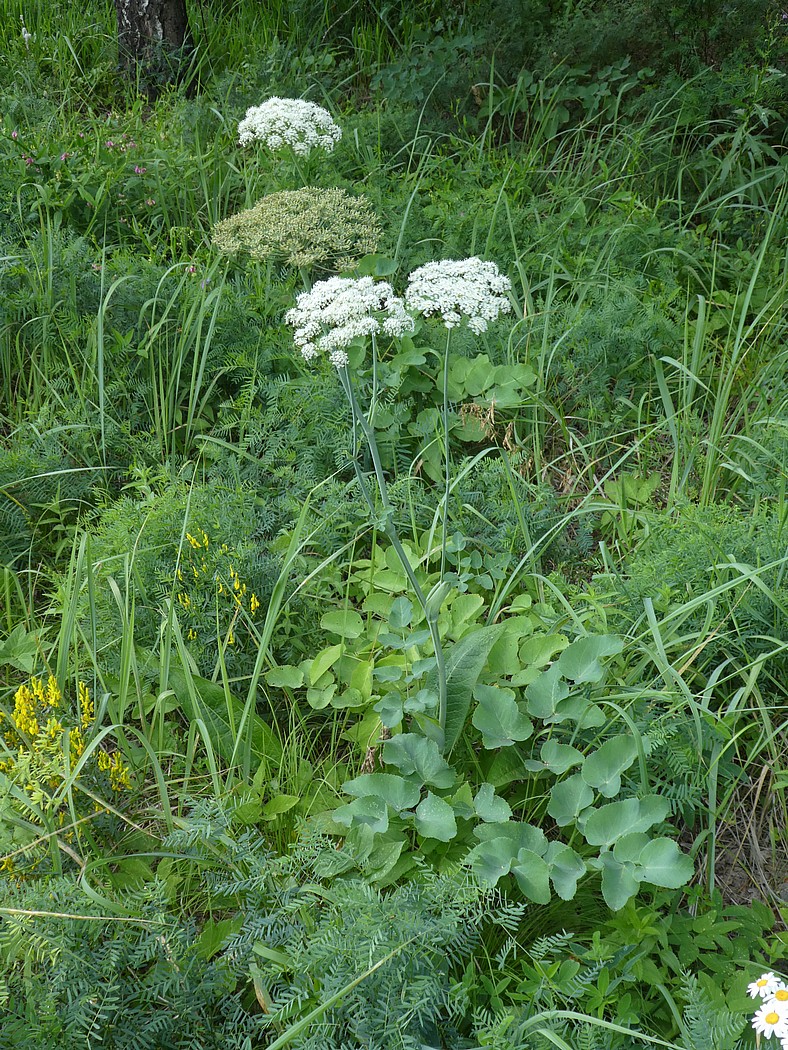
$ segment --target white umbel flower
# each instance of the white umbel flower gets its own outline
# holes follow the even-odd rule
[[[772,972],[763,973],[760,978],[748,985],[748,992],[751,998],[771,999],[779,989],[783,987],[783,982]]]
[[[409,308],[425,315],[440,314],[444,325],[448,328],[457,327],[465,317],[470,329],[477,334],[486,331],[488,325],[496,320],[501,313],[508,313],[512,307],[507,295],[511,287],[509,279],[500,273],[496,264],[475,257],[460,261],[447,260],[429,263],[415,270],[410,276],[405,298]]]
[[[372,277],[366,276],[358,279],[334,277],[316,283],[311,290],[298,295],[295,307],[287,312],[284,320],[295,329],[294,340],[306,361],[314,359],[321,352],[328,354],[330,361],[338,368],[346,367],[348,360],[346,349],[354,339],[382,332],[392,337],[398,337],[414,330],[414,320],[405,310],[403,300],[395,295],[390,283],[374,281]]]
[[[785,1039],[788,1035],[788,1010],[785,1004],[773,1000],[768,1002],[757,1011],[753,1017],[752,1026],[758,1034],[764,1035],[768,1038],[775,1036],[779,1039]]]
[[[242,146],[257,141],[264,142],[273,152],[289,146],[297,155],[306,156],[315,148],[321,148],[329,152],[333,151],[335,143],[341,139],[342,130],[333,120],[329,112],[315,103],[300,99],[287,99],[272,97],[259,106],[249,108],[238,127],[239,142]]]

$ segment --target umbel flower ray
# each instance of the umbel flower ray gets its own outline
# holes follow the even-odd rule
[[[480,334],[503,313],[510,313],[511,305],[508,296],[511,286],[509,279],[500,273],[496,264],[474,257],[459,261],[449,260],[430,262],[410,273],[405,299],[409,309],[427,316],[440,313],[443,324],[449,329],[459,326],[464,318],[474,334]]]
[[[364,197],[353,197],[342,189],[321,189],[314,186],[294,191],[283,191],[267,195],[254,206],[218,223],[212,230],[213,244],[220,252],[228,254],[246,253],[256,260],[278,259],[296,268],[317,269],[330,272],[350,268],[362,257],[375,251],[381,235],[380,225],[370,203]]]
[[[295,307],[287,312],[284,320],[295,329],[294,342],[308,362],[324,352],[336,368],[344,368],[348,362],[347,348],[355,338],[375,335],[381,332],[391,337],[398,337],[415,330],[414,320],[405,310],[403,300],[395,295],[390,284],[366,276],[358,279],[335,277],[316,283],[311,290],[298,295]]]
[[[261,142],[274,152],[289,147],[297,155],[306,157],[316,147],[332,153],[335,145],[342,137],[342,130],[333,120],[329,112],[317,104],[301,99],[287,99],[274,96],[257,107],[250,107],[238,128],[240,146],[245,146],[255,142]]]

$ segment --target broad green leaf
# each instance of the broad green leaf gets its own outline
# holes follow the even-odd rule
[[[551,898],[549,883],[549,867],[545,860],[540,856],[526,849],[521,849],[517,855],[517,863],[512,866],[511,871],[515,878],[522,893],[529,899],[539,904],[548,904]]]
[[[670,805],[667,799],[656,795],[650,795],[641,799],[631,798],[611,803],[591,811],[586,817],[581,829],[586,840],[590,845],[601,846],[610,846],[620,838],[627,834],[646,831],[656,824],[663,822],[670,812]]]
[[[479,703],[473,715],[472,724],[483,733],[483,746],[489,750],[511,746],[514,742],[528,739],[533,731],[533,725],[528,717],[521,712],[517,704],[513,690],[484,685],[478,685],[472,693]]]
[[[364,622],[361,616],[356,610],[348,608],[329,611],[322,616],[320,623],[323,629],[344,638],[355,639],[363,633],[364,627]]]
[[[271,821],[275,819],[280,815],[292,809],[300,802],[300,798],[296,796],[284,794],[274,796],[263,807],[261,819],[265,821]]]
[[[374,705],[373,710],[379,714],[382,724],[388,728],[394,728],[402,721],[404,713],[402,696],[397,692],[391,691],[383,695],[380,701]]]
[[[619,862],[612,853],[606,852],[599,855],[602,867],[602,892],[605,901],[611,909],[615,911],[619,910],[638,892],[639,882],[631,864]]]
[[[397,863],[406,844],[404,837],[400,837],[391,842],[383,841],[377,843],[367,858],[364,865],[365,873],[365,879],[378,884],[389,875]]]
[[[273,687],[294,689],[302,687],[304,683],[304,673],[301,668],[291,665],[281,665],[271,669],[265,673],[265,679],[268,685]]]
[[[17,624],[5,640],[0,643],[0,664],[9,664],[18,670],[28,674],[32,672],[41,650],[40,636],[33,633],[27,633],[23,624]]]
[[[474,804],[471,788],[467,781],[464,781],[449,800],[456,816],[466,820],[473,820],[477,815]]]
[[[241,724],[244,708],[240,701],[232,696],[228,699],[221,685],[191,674],[188,679],[182,668],[173,662],[169,668],[168,685],[177,698],[188,720],[192,721],[202,718],[210,734],[212,744],[216,753],[229,760],[236,749],[236,727]],[[257,714],[251,714],[246,731],[251,731],[251,751],[254,758],[261,759],[266,758],[276,765],[281,761],[282,747],[278,738],[267,724]],[[190,685],[195,690],[196,702],[192,694]]]
[[[394,600],[391,607],[388,618],[389,626],[394,630],[401,630],[410,625],[412,621],[413,609],[413,605],[407,597],[401,596]]]
[[[575,721],[578,729],[598,728],[605,725],[608,720],[603,710],[596,704],[582,696],[571,696],[559,702],[554,714],[546,720],[550,723],[558,724],[567,721]]]
[[[436,742],[416,734],[400,734],[384,742],[383,759],[385,763],[393,765],[405,776],[417,775],[422,782],[444,790],[451,787],[455,780],[455,772],[442,756]]]
[[[657,838],[648,842],[643,848],[638,859],[641,871],[640,876],[642,880],[664,888],[676,889],[686,884],[694,875],[694,866],[691,858],[682,852],[675,841],[665,838]]]
[[[307,689],[306,695],[307,701],[312,708],[316,710],[322,710],[330,704],[337,688],[336,683],[321,689],[311,687]]]
[[[477,825],[473,832],[475,837],[481,841],[490,841],[497,838],[504,838],[512,844],[513,855],[521,849],[527,849],[541,856],[546,854],[548,847],[548,842],[544,832],[539,828],[525,823],[509,821],[505,823]]]
[[[342,655],[344,648],[343,644],[338,644],[328,647],[317,654],[312,661],[308,672],[310,684],[315,685],[323,674],[332,667]]]
[[[558,896],[567,901],[573,899],[576,893],[578,880],[586,873],[586,865],[582,858],[570,847],[557,842],[551,843],[546,856],[554,889]]]
[[[420,689],[412,696],[406,699],[403,706],[406,712],[412,714],[418,714],[426,712],[433,713],[437,712],[439,702],[439,698],[437,693],[430,689]]]
[[[382,254],[375,253],[371,253],[364,256],[353,265],[352,269],[354,276],[359,276],[386,277],[395,273],[398,268],[398,263],[393,259]]]
[[[623,639],[610,635],[600,635],[581,638],[570,644],[562,653],[557,662],[562,674],[577,684],[600,682],[604,676],[605,670],[599,660],[604,657],[619,654],[623,648]]]
[[[543,764],[553,773],[561,775],[574,766],[581,764],[584,759],[582,752],[572,746],[559,743],[551,739],[543,744],[540,750],[540,756]]]
[[[475,629],[457,642],[445,653],[445,660],[447,680],[447,706],[445,730],[445,752],[450,753],[460,736],[465,725],[474,689],[478,682],[485,665],[490,649],[506,627],[499,624]],[[428,688],[438,690],[437,669],[427,676],[426,684]]]
[[[548,663],[556,653],[566,648],[569,640],[563,635],[557,634],[539,634],[528,638],[520,647],[520,658],[524,665],[530,665],[542,667]]]
[[[261,819],[262,807],[261,803],[258,799],[239,804],[233,809],[232,814],[233,821],[246,826],[255,824]]]
[[[358,797],[373,795],[381,797],[394,809],[399,811],[412,808],[417,805],[420,797],[420,785],[413,781],[405,780],[402,776],[377,772],[362,775],[343,784],[343,790],[348,794]]]
[[[202,931],[192,946],[198,957],[205,960],[211,959],[222,947],[229,937],[239,932],[245,921],[242,914],[233,918],[218,920],[208,919],[203,927]]]
[[[392,683],[400,680],[404,673],[404,667],[400,664],[377,664],[374,668],[373,673],[373,677],[378,681],[386,683]]]
[[[630,736],[619,735],[604,742],[598,750],[586,757],[581,772],[586,783],[595,788],[605,797],[611,798],[618,794],[621,787],[621,774],[632,765],[637,755],[635,740]]]
[[[333,811],[332,818],[336,823],[350,827],[354,825],[367,825],[374,833],[381,833],[387,830],[389,822],[387,805],[385,800],[375,795],[358,797],[352,802]]]
[[[541,719],[546,719],[553,715],[560,701],[569,696],[569,687],[562,677],[558,665],[554,664],[527,687],[525,693],[527,700],[527,708],[530,714]]]
[[[550,793],[550,800],[547,810],[559,826],[565,826],[575,821],[580,813],[594,802],[594,792],[583,780],[579,772],[553,786]]]
[[[466,623],[475,618],[484,606],[484,598],[480,595],[468,592],[456,596],[450,607],[450,612],[453,634],[458,634]]]
[[[453,809],[445,800],[429,792],[415,809],[415,817],[416,829],[422,836],[444,842],[450,842],[457,834],[457,827]]]
[[[644,832],[633,832],[625,835],[617,840],[613,848],[613,853],[617,860],[623,862],[628,861],[637,863],[644,847],[650,840],[649,836]]]
[[[509,838],[499,837],[482,842],[471,850],[465,859],[465,863],[470,865],[477,878],[486,886],[495,886],[501,877],[509,873],[517,855],[517,851]]]
[[[505,800],[495,795],[493,786],[488,783],[483,783],[475,797],[473,802],[476,814],[482,821],[490,823],[502,823],[508,821],[512,815],[511,808]]]

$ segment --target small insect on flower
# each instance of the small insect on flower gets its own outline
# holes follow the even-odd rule
[[[479,335],[503,313],[509,313],[512,307],[507,295],[511,288],[510,280],[500,273],[495,263],[483,261],[476,257],[460,261],[449,260],[432,262],[418,268],[410,274],[405,299],[409,308],[426,316],[439,313],[446,328],[455,328],[465,318],[471,331]]]
[[[747,989],[751,998],[757,998],[768,999],[773,997],[774,995],[783,985],[780,979],[772,972],[767,972],[755,981],[749,984]]]
[[[406,313],[402,299],[394,295],[391,285],[386,282],[375,282],[372,277],[366,276],[358,279],[334,277],[316,283],[311,290],[298,295],[295,307],[287,312],[284,321],[295,328],[294,341],[305,360],[310,361],[323,352],[327,354],[332,364],[339,369],[348,365],[347,347],[357,338],[383,333],[396,338],[414,330],[414,320]]]
[[[328,111],[316,104],[302,99],[287,99],[274,96],[259,106],[249,108],[238,128],[240,145],[244,146],[257,141],[265,143],[273,152],[289,146],[297,155],[307,156],[313,148],[320,148],[332,153],[335,144],[342,136],[341,128],[336,125]]]

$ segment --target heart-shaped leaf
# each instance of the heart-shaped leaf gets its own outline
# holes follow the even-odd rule
[[[577,773],[553,786],[550,793],[550,801],[547,808],[548,812],[555,820],[559,826],[565,826],[575,821],[581,812],[593,803],[594,797],[593,791],[584,781],[581,775]]]
[[[383,750],[383,761],[397,767],[404,776],[416,775],[423,782],[441,789],[450,788],[455,780],[455,772],[442,756],[436,742],[416,734],[400,734],[386,741]]]
[[[618,735],[604,742],[599,749],[588,756],[583,763],[582,775],[587,784],[595,788],[605,797],[614,797],[621,788],[621,773],[630,767],[635,760],[637,753],[635,741],[631,736]]]
[[[514,742],[528,739],[533,731],[533,725],[528,717],[519,710],[513,690],[484,685],[480,685],[475,688],[473,696],[479,701],[471,723],[482,732],[484,748],[491,749],[511,746]]]
[[[420,802],[415,811],[415,817],[416,829],[422,836],[444,842],[450,842],[457,834],[457,827],[454,812],[450,804],[443,799],[428,791],[427,797]]]
[[[480,787],[473,801],[476,814],[482,821],[490,823],[502,823],[508,821],[512,815],[511,808],[505,800],[495,795],[493,785],[486,783]]]
[[[365,774],[347,782],[343,785],[343,789],[346,793],[357,797],[378,796],[394,809],[400,811],[412,808],[417,805],[420,797],[420,785],[416,782],[404,779],[403,777],[391,774],[378,772],[369,774]]]

